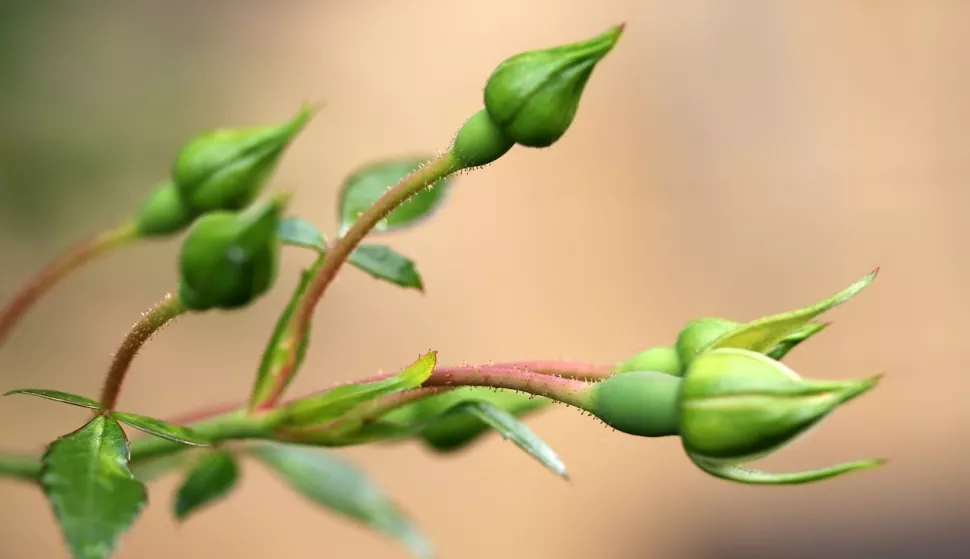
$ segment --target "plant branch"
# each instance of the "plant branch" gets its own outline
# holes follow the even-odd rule
[[[429,379],[424,383],[422,387],[444,387],[475,386],[510,389],[538,396],[543,396],[570,405],[582,408],[588,404],[588,390],[592,383],[580,380],[576,380],[538,373],[529,370],[491,366],[481,367],[437,367]]]
[[[546,397],[577,407],[585,406],[588,389],[593,383],[507,367],[487,366],[474,367],[466,366],[449,367],[443,366],[436,369],[422,387],[390,395],[362,406],[348,417],[365,421],[378,416],[402,405],[461,386],[475,386],[510,389]],[[234,406],[222,406],[193,413],[173,422],[178,424],[191,423],[192,430],[216,444],[234,440],[261,439],[302,442],[291,433],[284,438],[275,432],[277,424],[286,417],[278,409],[251,414],[246,413],[245,402]],[[146,436],[133,440],[131,447],[131,462],[136,463],[177,453],[191,447],[152,436]],[[40,456],[6,455],[0,454],[0,478],[9,477],[27,480],[37,479],[40,469]],[[311,429],[316,435],[324,434],[345,424],[344,417],[326,425]],[[341,444],[337,438],[330,442],[326,437],[315,437],[313,442],[324,446]],[[365,383],[386,378],[391,375],[379,375],[354,382]],[[315,396],[338,387],[332,387],[303,397]],[[575,367],[579,370],[596,370],[596,365],[585,368]],[[164,303],[146,315],[159,314],[158,310]]]
[[[346,233],[334,242],[325,253],[320,255],[313,267],[316,271],[304,295],[299,302],[292,319],[292,329],[296,340],[301,340],[306,334],[316,306],[342,266],[360,243],[380,221],[415,194],[462,168],[450,151],[439,156],[401,180],[398,184],[388,190],[357,219]],[[276,383],[277,388],[259,408],[266,409],[275,406],[283,395],[283,389],[288,383],[285,378]],[[288,377],[295,372],[299,343],[294,343],[286,362],[281,368]]]
[[[50,263],[35,276],[22,286],[19,292],[0,311],[0,346],[2,346],[14,327],[27,311],[34,304],[50,289],[71,272],[97,256],[137,239],[137,231],[133,223],[127,223],[116,228],[97,235],[76,245]]]
[[[29,481],[36,480],[40,474],[41,464],[38,456],[9,455],[0,453],[0,478],[11,478]]]
[[[503,362],[489,364],[495,367],[530,371],[541,374],[557,376],[576,380],[593,381],[603,380],[615,374],[615,367],[609,366],[567,361],[522,361],[518,362]]]
[[[171,320],[188,310],[176,295],[167,294],[162,301],[142,316],[129,332],[115,355],[105,381],[100,402],[102,410],[109,411],[113,409],[117,401],[125,377],[136,354],[151,337],[156,332]]]

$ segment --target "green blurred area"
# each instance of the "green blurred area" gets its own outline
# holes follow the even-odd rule
[[[193,19],[180,14],[178,4],[139,5],[122,11],[108,2],[0,0],[0,219],[0,224],[15,234],[52,235],[72,220],[97,219],[99,213],[138,202],[169,170],[172,153],[194,128],[209,122],[199,113],[206,108],[206,96],[186,106],[186,99],[197,99],[185,89],[193,86],[211,96],[213,86],[201,77],[206,58],[192,55],[205,42],[204,25],[209,9],[196,5]]]

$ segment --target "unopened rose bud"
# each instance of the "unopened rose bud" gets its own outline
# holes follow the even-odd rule
[[[596,64],[613,49],[623,30],[624,25],[618,25],[592,39],[545,49],[525,52],[511,57],[499,64],[490,77],[484,91],[484,103],[489,115],[503,132],[516,143],[530,147],[547,147],[557,141],[567,130],[575,117],[584,88]]]

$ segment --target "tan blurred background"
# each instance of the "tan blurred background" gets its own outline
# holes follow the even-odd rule
[[[813,303],[881,264],[883,273],[869,291],[830,314],[837,324],[791,357],[795,370],[827,379],[887,372],[879,389],[836,414],[808,438],[764,462],[770,469],[799,469],[866,457],[890,457],[885,469],[803,487],[751,488],[713,479],[691,466],[676,441],[626,437],[559,407],[533,419],[532,425],[566,460],[574,480],[564,484],[497,436],[453,457],[439,458],[414,444],[347,451],[420,521],[445,558],[783,559],[873,557],[967,557],[970,521],[968,370],[970,191],[970,2],[580,1],[61,2],[0,0],[0,293],[4,296],[71,241],[124,219],[166,172],[179,144],[202,129],[281,121],[307,99],[326,107],[287,154],[273,186],[295,188],[298,213],[333,231],[335,194],[342,177],[366,160],[445,148],[462,121],[481,106],[481,87],[495,64],[515,52],[585,38],[623,20],[629,25],[618,47],[596,70],[570,132],[550,150],[515,149],[498,164],[462,178],[443,212],[420,228],[394,235],[388,242],[417,261],[428,288],[425,297],[346,271],[319,310],[313,348],[295,392],[402,366],[431,347],[447,362],[542,358],[614,363],[648,346],[669,343],[686,320],[710,314],[742,320]],[[114,347],[138,314],[175,285],[175,241],[123,251],[90,266],[38,306],[0,354],[1,388],[48,387],[95,395]],[[122,544],[119,559],[237,557],[241,558],[406,557],[397,545],[302,501],[256,465],[248,465],[241,491],[180,527],[169,514],[176,475],[152,485],[151,506]],[[245,312],[191,318],[167,328],[138,359],[123,399],[124,408],[162,417],[247,394],[264,339],[308,255],[288,250],[284,277],[273,294]],[[66,558],[47,505],[36,489],[0,480],[0,559]],[[31,399],[4,399],[0,408],[2,448],[33,448],[75,427],[83,412]]]

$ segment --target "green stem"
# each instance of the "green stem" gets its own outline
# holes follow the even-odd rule
[[[439,156],[401,180],[398,184],[388,190],[358,218],[344,235],[335,241],[325,254],[321,254],[314,267],[316,271],[304,295],[299,302],[293,316],[291,331],[295,333],[295,339],[300,340],[306,335],[311,318],[318,303],[342,266],[367,234],[395,209],[415,194],[463,168],[450,151]],[[287,382],[278,382],[275,389],[258,408],[265,409],[275,406],[281,397]],[[295,371],[299,343],[295,343],[282,370]]]
[[[124,379],[136,354],[151,337],[156,332],[168,322],[187,311],[187,309],[178,297],[168,294],[162,301],[142,316],[141,320],[135,324],[124,339],[113,360],[105,381],[100,402],[102,410],[109,411],[114,408],[120,393]]]
[[[232,440],[257,439],[268,439],[273,438],[273,424],[276,418],[270,414],[252,415],[247,415],[243,409],[212,418],[208,420],[192,425],[192,431],[216,444]],[[137,439],[131,444],[131,462],[136,463],[173,454],[188,449],[186,445],[157,437],[150,436]]]
[[[7,477],[28,481],[34,480],[38,478],[40,473],[41,465],[39,458],[35,456],[7,455],[0,454],[0,478]]]
[[[34,304],[50,289],[71,272],[97,256],[137,239],[137,230],[134,223],[129,222],[109,231],[104,232],[76,245],[49,264],[38,274],[26,283],[0,312],[0,345],[1,347],[14,327],[29,309]]]
[[[477,386],[510,389],[546,397],[580,408],[588,408],[590,389],[595,383],[558,377],[520,369],[485,366],[481,367],[438,367],[421,388],[390,395],[363,406],[349,417],[359,421],[365,421],[399,406],[460,386]],[[289,431],[285,433],[277,432],[276,428],[286,417],[286,412],[281,408],[249,415],[244,407],[192,424],[193,431],[216,444],[232,440],[261,439],[327,446],[345,445],[338,433],[347,426],[345,421],[338,420],[319,427]],[[189,449],[186,445],[147,435],[132,442],[131,449],[131,463],[168,456]],[[35,479],[40,470],[39,457],[7,456],[0,454],[0,477],[13,477],[23,479]],[[371,382],[373,378],[357,382]]]

